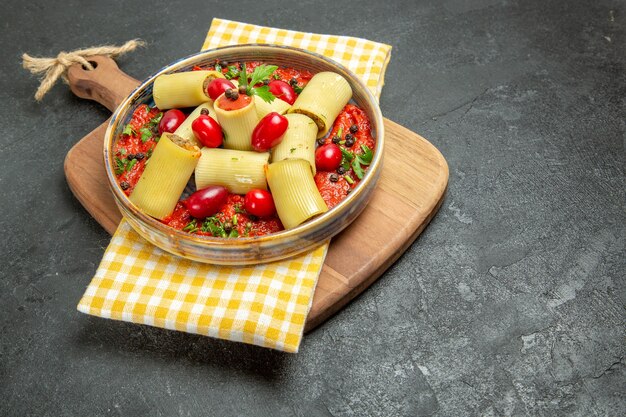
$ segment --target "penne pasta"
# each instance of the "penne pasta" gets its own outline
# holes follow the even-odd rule
[[[253,189],[267,189],[265,170],[269,160],[269,153],[263,153],[206,147],[201,150],[202,154],[195,170],[196,189],[201,189],[211,185],[220,185],[225,187],[233,194],[244,194]]]
[[[226,98],[223,95],[218,98],[214,104],[214,109],[219,123],[225,135],[224,142],[224,148],[245,151],[252,151],[251,138],[252,133],[259,120],[256,112],[255,97],[251,95],[250,101],[245,107],[234,110],[225,110],[220,107],[221,100]]]
[[[202,147],[202,144],[198,141],[193,132],[192,128],[192,124],[195,119],[200,116],[203,109],[207,109],[209,112],[209,116],[217,120],[217,118],[212,102],[208,101],[198,106],[184,121],[176,130],[174,134],[186,140],[194,142],[195,146]]]
[[[219,71],[189,71],[170,74],[159,75],[155,80],[153,86],[153,96],[156,106],[163,110],[173,108],[195,107],[205,102],[211,100],[206,93],[206,89],[211,80],[215,78],[225,78]]]
[[[289,113],[298,113],[306,115],[315,121],[318,127],[318,138],[325,136],[332,126],[333,122],[350,99],[352,95],[352,91],[348,82],[341,75],[331,72],[321,72],[314,75],[298,97],[289,111]]]
[[[145,213],[161,220],[172,213],[193,172],[201,154],[198,147],[170,133],[164,133],[157,144],[147,164],[130,197],[130,201]]]
[[[271,103],[269,103],[261,99],[256,101],[256,110],[258,118],[260,119],[271,112],[276,112],[283,115],[290,109],[291,105],[279,98],[275,98]]]
[[[314,121],[307,116],[300,114],[294,113],[285,115],[288,120],[289,125],[280,143],[272,149],[271,154],[272,158],[272,162],[276,162],[287,159],[302,159],[309,162],[314,176],[316,174],[315,153],[316,148],[315,146],[318,129]]]
[[[317,189],[308,161],[300,159],[286,159],[269,165],[267,171],[267,179],[274,201],[279,218],[286,229],[291,229],[311,218],[328,210],[327,206]]]

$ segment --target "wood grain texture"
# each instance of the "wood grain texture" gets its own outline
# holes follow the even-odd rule
[[[419,235],[436,213],[441,204],[447,187],[448,169],[445,159],[437,149],[421,136],[385,118],[386,142],[384,164],[380,180],[369,204],[355,222],[332,240],[317,286],[305,330],[309,331],[331,316],[372,283],[402,254]],[[114,233],[121,219],[121,215],[114,203],[106,177],[103,160],[103,142],[107,124],[106,122],[81,139],[67,154],[64,167],[68,183],[75,196],[93,217],[110,233]],[[100,65],[93,71],[79,71],[93,73],[101,70],[107,74],[104,82],[98,74],[86,74],[87,78],[97,76],[99,81],[84,81],[85,74],[80,74],[84,85],[90,85],[87,90],[83,89],[81,97],[90,98],[100,102],[100,98],[106,97],[106,104],[116,106],[137,85],[126,82],[131,78],[116,68]],[[118,82],[121,76],[125,81]]]

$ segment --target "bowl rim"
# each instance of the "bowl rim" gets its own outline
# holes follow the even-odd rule
[[[350,211],[353,206],[352,202],[358,199],[360,195],[366,192],[369,184],[378,179],[377,171],[381,168],[383,158],[384,140],[384,123],[378,100],[360,78],[345,66],[320,54],[296,47],[263,43],[251,43],[226,46],[204,50],[179,59],[161,68],[143,80],[120,104],[116,109],[110,119],[105,134],[103,151],[105,167],[109,186],[117,202],[132,212],[136,219],[166,235],[203,245],[218,247],[233,247],[243,245],[268,243],[272,241],[299,237],[316,230],[332,218]],[[192,65],[206,55],[213,55],[220,52],[226,53],[246,48],[280,49],[311,56],[341,70],[351,77],[351,81],[359,85],[365,97],[372,105],[374,121],[370,121],[375,127],[375,137],[376,143],[374,157],[363,178],[355,188],[338,204],[324,213],[294,228],[260,236],[228,238],[198,235],[191,234],[171,227],[144,213],[134,205],[118,185],[113,170],[109,152],[116,139],[114,134],[120,121],[120,115],[133,107],[132,103],[159,75],[176,72],[179,68]]]

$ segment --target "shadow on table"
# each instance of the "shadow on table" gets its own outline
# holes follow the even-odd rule
[[[80,350],[97,350],[100,357],[137,355],[142,356],[150,356],[158,360],[166,362],[177,361],[196,366],[203,365],[212,368],[226,368],[261,376],[271,381],[279,379],[285,367],[290,361],[291,354],[247,344],[226,341],[204,336],[169,330],[149,326],[91,317],[87,317],[75,339]]]

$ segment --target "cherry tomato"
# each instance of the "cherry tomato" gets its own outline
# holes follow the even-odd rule
[[[222,78],[214,78],[209,84],[207,88],[207,93],[209,97],[213,100],[217,99],[220,95],[224,93],[227,89],[231,88],[235,89],[235,85],[230,81],[226,79]]]
[[[172,133],[183,123],[187,116],[181,111],[177,109],[170,109],[164,113],[159,123],[158,130],[160,135],[165,132]]]
[[[244,201],[244,205],[245,209],[248,213],[258,217],[269,217],[276,213],[275,205],[272,196],[268,191],[260,189],[253,189],[246,194]]]
[[[192,130],[196,138],[206,147],[215,148],[221,146],[223,139],[223,135],[221,127],[218,122],[208,115],[201,115],[192,122]]]
[[[315,153],[315,158],[316,168],[321,171],[333,171],[337,169],[341,163],[342,159],[342,153],[340,147],[332,143],[331,143],[320,146]]]
[[[271,112],[261,119],[253,131],[252,136],[251,143],[254,149],[259,152],[264,152],[277,145],[282,141],[282,137],[288,127],[288,119],[276,112]]]
[[[210,186],[197,191],[190,195],[186,201],[184,202],[191,215],[196,218],[203,218],[208,217],[218,212],[223,207],[227,200],[229,194],[227,189],[222,186]]]
[[[294,90],[287,82],[280,80],[272,80],[269,84],[269,89],[272,94],[291,105],[295,102],[296,98],[296,94]]]

